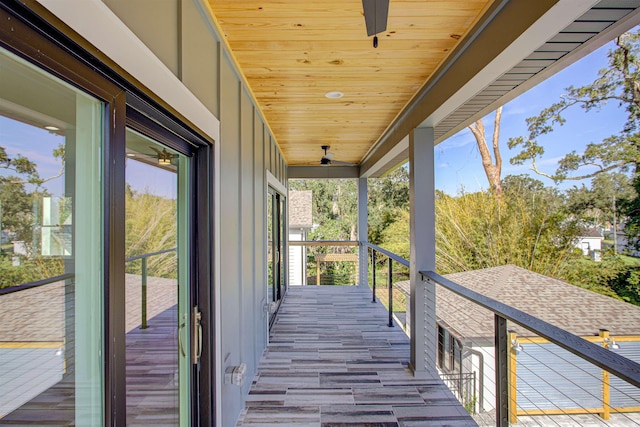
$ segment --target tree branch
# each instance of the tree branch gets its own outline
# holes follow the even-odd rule
[[[493,144],[493,148],[495,160],[495,165],[497,170],[498,176],[501,176],[502,160],[499,148],[499,139],[500,125],[502,110],[502,105],[496,111],[494,122]]]

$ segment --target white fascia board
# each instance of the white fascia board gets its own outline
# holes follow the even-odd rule
[[[510,70],[537,49],[581,16],[600,0],[561,0],[524,32],[506,49],[470,80],[451,97],[421,123],[418,127],[434,127],[442,120],[502,75]]]
[[[380,170],[384,169],[402,153],[406,151],[408,152],[409,144],[409,136],[407,135],[397,144],[390,150],[379,160],[360,177],[365,178],[369,178],[375,176]]]
[[[219,121],[203,104],[101,0],[38,0],[41,4],[121,67],[176,110],[210,137],[217,141],[219,130]]]

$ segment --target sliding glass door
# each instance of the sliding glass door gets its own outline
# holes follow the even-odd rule
[[[189,197],[189,158],[129,128],[127,132],[126,169],[126,312],[126,357],[127,425],[142,425],[150,420],[159,425],[189,425],[190,415],[191,352],[200,350],[191,348],[191,307],[193,284],[190,278]]]
[[[83,44],[71,42],[74,36],[45,26],[23,1],[0,4],[0,242],[0,423],[4,425],[212,425],[214,377],[213,288],[213,148],[212,143],[165,110],[159,101],[82,48]]]
[[[0,50],[0,224],[0,424],[37,425],[44,421],[58,425],[101,425],[104,417],[104,332],[103,171],[101,160],[104,145],[103,102],[48,74],[5,50]]]
[[[269,324],[271,325],[275,319],[275,315],[286,290],[286,257],[284,244],[285,240],[285,199],[283,195],[269,186],[267,196],[267,260],[268,264],[267,293],[269,315]]]

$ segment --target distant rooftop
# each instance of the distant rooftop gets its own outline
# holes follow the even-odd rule
[[[580,232],[579,236],[582,237],[593,237],[600,238],[603,236],[602,235],[598,229],[591,227],[587,228],[584,228],[580,230]]]
[[[640,307],[575,286],[563,281],[536,273],[513,265],[498,267],[446,275],[445,277],[466,287],[537,317],[579,336],[590,336],[597,335],[599,329],[608,329],[613,336],[640,335]],[[464,338],[494,337],[494,314],[487,310],[481,309],[475,304],[451,292],[438,290],[437,295],[437,317],[453,328],[454,332]],[[532,335],[516,325],[509,325],[522,336]]]
[[[313,224],[312,211],[312,191],[308,190],[304,190],[302,191],[289,191],[288,197],[289,215],[289,228],[311,228]]]

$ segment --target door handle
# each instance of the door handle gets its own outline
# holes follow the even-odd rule
[[[191,363],[195,365],[199,363],[200,358],[202,354],[203,346],[203,330],[201,322],[202,318],[202,313],[198,310],[198,306],[192,307],[192,316],[191,323],[192,327],[191,340]]]

